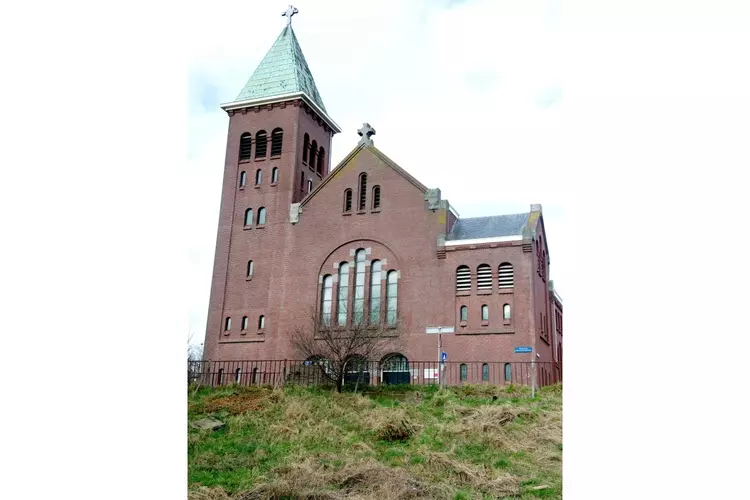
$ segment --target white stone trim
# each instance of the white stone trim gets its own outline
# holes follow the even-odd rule
[[[365,247],[365,255],[367,256],[371,255],[372,251],[372,249],[371,247],[367,247],[366,249]]]
[[[349,256],[352,257],[354,257],[356,253],[356,249],[352,248],[350,248],[349,252]]]
[[[469,239],[457,240],[450,240],[445,242],[445,246],[475,245],[477,244],[492,243],[515,241],[520,241],[524,238],[520,235],[513,235],[511,236],[494,237],[486,238]]]

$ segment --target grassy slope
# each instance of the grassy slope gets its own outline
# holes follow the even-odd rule
[[[189,420],[212,414],[228,424],[216,432],[188,430],[189,489],[190,500],[299,498],[338,499],[428,498],[432,499],[487,498],[562,498],[561,460],[562,456],[561,386],[542,389],[534,401],[519,389],[489,386],[464,386],[439,392],[431,387],[368,388],[366,394],[338,394],[324,389],[289,387],[283,389],[229,387],[214,390],[205,388],[189,395]],[[400,433],[414,433],[402,441],[385,440]],[[550,488],[533,490],[540,484]],[[387,422],[395,422],[394,426],[384,427]]]

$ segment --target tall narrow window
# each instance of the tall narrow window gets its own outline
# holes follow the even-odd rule
[[[283,132],[281,128],[277,128],[272,131],[272,135],[271,156],[279,156],[282,152],[282,148]]]
[[[390,270],[387,275],[387,324],[394,327],[397,323],[397,304],[398,272],[395,270]]]
[[[252,383],[255,384],[258,382],[258,369],[259,368],[255,367],[252,372]]]
[[[304,135],[303,146],[303,162],[307,164],[309,153],[310,145],[310,141],[309,134],[305,133]]]
[[[262,225],[266,223],[266,210],[263,206],[259,209],[258,216],[258,225]]]
[[[246,172],[244,171],[242,171],[240,175],[240,187],[244,187],[246,184]]]
[[[458,267],[456,273],[456,291],[471,291],[471,272],[468,266],[463,265]]]
[[[262,181],[262,171],[261,169],[257,169],[255,179],[255,185],[261,185]]]
[[[265,317],[264,315],[260,315],[259,317],[258,324],[258,328],[260,329],[264,329],[265,327]]]
[[[547,275],[547,259],[546,250],[543,250],[542,253],[542,268],[541,266],[542,272],[542,279],[546,281]]]
[[[374,186],[373,188],[372,199],[372,209],[379,209],[380,207],[380,186]]]
[[[300,185],[300,190],[304,191],[305,181],[305,173],[303,172],[301,172]]]
[[[276,167],[275,166],[272,170],[272,177],[271,181],[274,185],[275,184],[278,182],[278,168]]]
[[[512,367],[510,363],[505,363],[504,368],[504,373],[505,381],[507,382],[511,382],[512,380]]]
[[[376,325],[380,323],[381,281],[381,261],[375,260],[371,262],[370,285],[370,302],[369,306],[370,316],[370,325]]]
[[[481,264],[477,269],[477,290],[492,290],[492,274],[491,267],[487,264]]]
[[[485,362],[482,366],[482,380],[485,381],[489,381],[489,365]]]
[[[359,199],[358,210],[365,210],[366,206],[366,199],[367,177],[367,173],[361,173],[359,179]]]
[[[220,385],[222,384],[224,368],[220,368],[218,371],[217,380],[217,384]]]
[[[513,288],[514,284],[513,266],[509,263],[505,262],[500,265],[498,271],[498,285],[500,289],[507,288]]]
[[[246,316],[245,315],[242,319],[241,330],[247,330],[248,324],[248,317]]]
[[[324,175],[325,165],[325,149],[322,147],[320,147],[317,158],[317,171],[321,176]]]
[[[488,321],[489,318],[488,307],[487,305],[482,305],[481,308],[481,315],[482,321]]]
[[[245,212],[244,225],[247,226],[251,226],[253,223],[253,210],[252,208],[248,208]]]
[[[323,279],[321,297],[321,326],[330,326],[332,306],[332,287],[333,279],[331,275],[326,275]]]
[[[338,324],[342,326],[346,325],[348,312],[348,298],[349,276],[349,262],[343,262],[339,265],[338,284],[338,302],[337,306],[338,316]]]
[[[460,308],[460,321],[465,323],[468,319],[468,310],[467,306],[463,305]]]
[[[355,324],[362,324],[364,315],[365,291],[365,269],[366,251],[363,249],[359,249],[355,254],[355,261],[356,265],[355,272],[354,316],[354,320]]]
[[[316,165],[316,156],[318,147],[317,145],[317,141],[313,140],[310,148],[309,161],[309,166],[314,169]]]
[[[262,158],[266,157],[267,147],[267,136],[266,131],[262,130],[256,134],[256,145],[255,158]]]
[[[226,331],[230,331],[231,329],[231,317],[227,317],[225,318],[224,329]]]
[[[252,260],[249,260],[247,264],[247,272],[246,276],[248,277],[252,277],[254,269],[254,264]]]
[[[251,149],[252,139],[250,133],[243,133],[240,138],[239,155],[239,160],[242,161],[251,159]]]
[[[350,189],[346,189],[344,195],[344,212],[350,212],[352,208],[352,190]]]
[[[504,304],[503,309],[503,317],[505,320],[509,320],[511,317],[511,306],[508,304]]]
[[[235,372],[235,382],[239,384],[241,380],[241,368],[237,368]]]
[[[313,185],[312,180],[308,179],[307,188],[307,192],[308,194],[311,193]]]
[[[460,379],[461,381],[465,381],[467,378],[467,365],[465,364],[461,364],[460,367]]]

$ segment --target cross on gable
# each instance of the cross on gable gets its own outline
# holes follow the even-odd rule
[[[359,144],[369,145],[373,145],[373,140],[372,142],[371,136],[376,134],[375,129],[371,127],[369,123],[363,123],[363,127],[358,130],[358,134],[362,137],[359,142]]]
[[[281,15],[287,17],[287,26],[291,26],[292,17],[293,15],[298,13],[298,9],[290,4],[287,10]]]

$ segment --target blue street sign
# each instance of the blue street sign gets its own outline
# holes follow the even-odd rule
[[[441,359],[442,362],[445,363],[447,359],[447,354],[446,352],[442,352]]]
[[[514,353],[531,353],[533,348],[524,346],[525,347],[518,347],[514,348]]]

